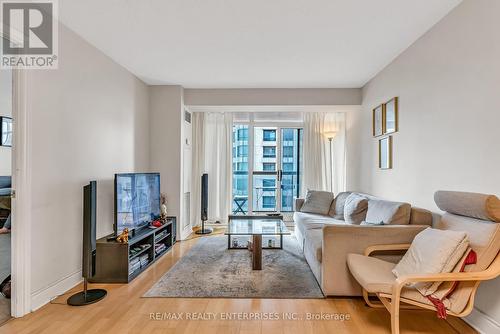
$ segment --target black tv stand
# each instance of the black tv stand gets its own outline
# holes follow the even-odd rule
[[[176,240],[175,236],[176,230],[176,217],[167,217],[163,226],[157,228],[143,227],[135,230],[128,243],[117,243],[114,236],[107,236],[97,240],[96,247],[96,274],[88,281],[96,283],[127,283],[131,281],[152,265],[152,264],[172,248]]]

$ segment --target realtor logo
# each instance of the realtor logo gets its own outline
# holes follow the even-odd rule
[[[35,0],[33,1],[7,0],[1,2],[1,16],[3,25],[0,68],[45,69],[57,69],[57,2],[53,0]]]

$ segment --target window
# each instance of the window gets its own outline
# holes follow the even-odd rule
[[[240,157],[248,157],[248,145],[239,145],[241,146],[237,146],[237,156]]]
[[[263,130],[263,140],[266,141],[276,141],[276,130]]]
[[[283,140],[286,141],[293,141],[294,139],[294,131],[295,133],[296,129],[283,129],[282,133],[283,135]]]
[[[274,179],[263,179],[263,183],[262,184],[263,188],[275,188],[276,186],[276,180]]]
[[[263,157],[268,158],[275,158],[276,156],[276,147],[272,146],[267,146],[263,147]]]
[[[294,171],[294,164],[292,163],[283,163],[283,171],[287,172]]]
[[[242,141],[247,141],[248,139],[248,128],[239,128],[237,132],[237,140]]]
[[[274,171],[276,170],[275,163],[263,163],[263,171]]]
[[[287,157],[289,158],[293,157],[294,153],[293,151],[294,147],[292,146],[283,146],[283,157]]]
[[[235,171],[248,171],[248,163],[246,162],[239,162],[235,164],[237,165],[236,166]]]
[[[248,181],[246,176],[242,176],[244,177],[238,177],[234,179],[235,181],[235,188],[238,192],[242,192],[246,193],[246,192],[248,188]]]
[[[263,208],[274,208],[275,206],[275,197],[273,196],[264,196],[262,197],[263,203],[262,201]]]

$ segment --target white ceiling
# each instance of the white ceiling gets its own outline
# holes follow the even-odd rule
[[[136,75],[148,84],[179,84],[188,88],[280,88],[361,87],[457,5],[462,0],[84,0],[59,0],[61,21],[92,44]]]

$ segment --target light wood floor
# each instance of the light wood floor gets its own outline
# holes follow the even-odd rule
[[[161,276],[200,239],[196,238],[175,244],[172,251],[128,285],[124,284],[95,284],[91,287],[107,288],[108,296],[99,303],[83,307],[69,307],[64,303],[69,294],[56,299],[53,304],[49,304],[23,318],[10,320],[0,328],[0,333],[18,334],[89,333],[193,333],[200,334],[211,333],[215,334],[234,333],[248,334],[253,333],[295,333],[299,334],[318,333],[390,333],[390,320],[388,311],[366,307],[362,299],[354,298],[330,298],[322,300],[230,299],[196,299],[140,298]],[[439,320],[434,313],[425,311],[403,311],[401,317],[402,333],[476,333],[463,321],[451,317],[446,321]],[[317,320],[313,321],[281,320],[220,320],[221,314],[228,312],[276,312],[280,314],[287,312],[304,318],[307,313],[341,313],[350,315],[350,321]],[[217,320],[150,320],[150,313],[187,312],[208,312],[217,314]]]

